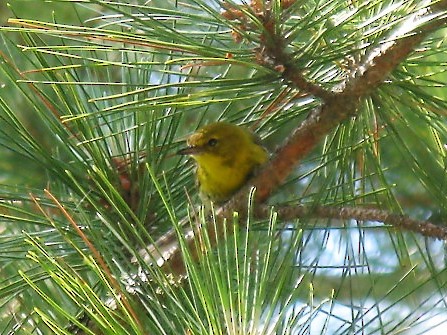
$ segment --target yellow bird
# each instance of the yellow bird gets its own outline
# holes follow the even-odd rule
[[[235,192],[239,190],[254,173],[259,166],[265,163],[268,159],[268,152],[260,143],[259,138],[254,134],[245,128],[225,122],[217,122],[205,126],[190,136],[187,140],[187,147],[179,151],[178,154],[183,155],[190,155],[196,161],[197,167],[196,173],[201,197],[205,205],[211,201],[217,204],[223,203],[231,197]]]

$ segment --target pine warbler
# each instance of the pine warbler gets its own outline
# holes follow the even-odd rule
[[[253,174],[258,167],[267,161],[268,157],[268,153],[265,148],[261,145],[258,137],[245,128],[224,122],[216,122],[203,127],[193,134],[187,140],[188,147],[179,151],[178,154],[183,155],[190,155],[196,161],[197,167],[196,173],[201,197],[205,204],[211,201],[218,204],[226,201],[238,190],[242,187],[245,183]]]

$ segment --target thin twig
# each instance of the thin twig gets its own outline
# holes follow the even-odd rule
[[[95,259],[103,270],[106,277],[108,281],[116,291],[116,292],[120,297],[124,307],[127,311],[132,317],[135,322],[137,327],[142,331],[142,326],[137,314],[126,297],[123,293],[120,285],[113,275],[109,267],[100,253],[93,244],[79,227],[73,218],[66,209],[59,201],[49,190],[45,189],[44,192],[55,204],[71,225],[75,229],[76,233],[80,236],[91,252]]]
[[[447,240],[447,227],[438,225],[428,221],[413,219],[406,215],[397,214],[384,210],[373,208],[343,206],[339,207],[333,206],[315,206],[297,205],[295,206],[282,206],[275,209],[279,217],[283,220],[290,220],[300,218],[348,220],[367,221],[375,221],[391,225],[397,228],[415,232],[427,237],[436,238],[440,240]],[[259,206],[256,210],[256,215],[260,217],[268,217],[271,210],[269,206]]]
[[[397,229],[401,229],[415,232],[423,236],[443,240],[447,240],[447,226],[441,226],[428,221],[413,219],[406,215],[396,214],[389,211],[375,208],[344,206],[316,206],[308,205],[280,206],[273,208],[266,205],[260,205],[255,208],[254,215],[257,219],[264,220],[270,217],[272,210],[277,213],[278,218],[285,221],[300,219],[321,219],[350,220],[376,222],[391,225]],[[147,263],[156,264],[162,268],[166,273],[171,273],[177,276],[184,275],[185,271],[183,260],[178,240],[178,232],[172,228],[171,230],[158,239],[155,244],[150,246],[146,249],[140,251],[140,257]],[[195,249],[195,239],[197,235],[197,227],[188,225],[184,223],[183,238],[186,244],[189,248],[193,257],[198,257],[199,251]],[[223,218],[227,213],[223,213],[221,208],[216,211],[217,223],[224,222]],[[208,235],[216,234],[216,228],[212,223],[207,228],[202,227],[199,229],[208,229]],[[240,218],[239,223],[243,225],[243,213],[239,213]],[[233,222],[230,220],[231,223],[224,229],[233,229]]]

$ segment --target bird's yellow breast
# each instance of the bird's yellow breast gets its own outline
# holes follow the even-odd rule
[[[197,165],[197,178],[199,183],[200,191],[203,196],[217,203],[223,202],[231,197],[238,189],[242,187],[245,183],[253,174],[257,168],[267,160],[267,153],[261,146],[252,147],[246,148],[238,146],[233,149],[236,151],[223,157],[208,155],[204,155],[196,157]]]

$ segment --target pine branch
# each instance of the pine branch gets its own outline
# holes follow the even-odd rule
[[[422,11],[409,19],[413,21],[418,20],[422,21],[434,13],[441,18],[430,21],[409,35],[399,36],[391,36],[389,42],[374,48],[367,53],[363,62],[355,66],[349,76],[338,86],[334,87],[331,92],[325,92],[312,86],[309,94],[315,94],[322,102],[321,106],[317,107],[276,152],[273,158],[257,176],[249,184],[256,186],[257,191],[256,198],[257,202],[265,202],[274,190],[283,183],[286,178],[306,155],[328,134],[339,124],[351,117],[356,117],[361,99],[365,97],[386,80],[392,70],[409,56],[427,35],[433,31],[444,27],[447,18],[440,16],[447,6],[447,1],[441,1],[429,9]],[[284,79],[288,80],[290,85],[297,85],[298,89],[306,89],[309,85],[300,84],[304,79],[297,80],[300,76],[300,72],[291,61],[291,56],[287,56],[285,51],[277,47],[284,45],[282,38],[273,34],[268,40],[272,42],[265,46],[269,57],[274,62],[273,67],[283,69]],[[240,202],[242,194],[246,194],[249,188],[245,188],[226,207],[231,207]]]
[[[368,51],[362,62],[356,65],[343,82],[330,91],[326,91],[316,85],[308,83],[294,63],[292,55],[288,55],[285,49],[285,40],[271,27],[275,26],[271,21],[272,16],[268,8],[257,17],[264,22],[264,35],[267,31],[270,36],[261,36],[261,41],[266,42],[259,48],[257,60],[263,65],[268,65],[274,69],[281,72],[284,78],[290,85],[315,96],[321,100],[321,105],[313,110],[305,121],[298,126],[293,133],[277,151],[267,165],[256,176],[216,213],[217,216],[230,218],[234,212],[246,213],[247,195],[253,184],[256,188],[255,203],[261,204],[265,202],[278,186],[282,184],[303,158],[327,135],[338,125],[348,119],[357,115],[360,101],[386,80],[392,70],[409,56],[421,42],[433,31],[443,28],[447,20],[444,14],[447,7],[447,0],[436,3],[431,7],[417,13],[408,20],[428,23],[422,24],[415,30],[402,36],[390,36],[389,41]],[[379,210],[343,207],[339,208],[329,207],[298,207],[281,209],[285,218],[305,217],[366,220],[379,221],[420,233],[421,235],[445,239],[447,235],[447,230],[429,222],[414,220],[408,217]],[[175,231],[171,231],[158,240],[155,246],[150,247],[150,257],[169,272],[180,274],[184,273],[184,266]],[[194,242],[195,231],[191,228],[184,233],[185,241],[193,254],[197,253]],[[220,220],[221,225],[218,229],[217,235],[233,228],[231,220]],[[211,231],[209,236],[216,236],[215,232]],[[264,207],[264,216],[268,213]],[[237,18],[241,19],[242,11]]]
[[[443,240],[447,240],[447,227],[436,224],[429,221],[419,220],[413,219],[406,215],[397,214],[384,210],[373,208],[368,208],[344,206],[319,206],[298,205],[294,206],[279,206],[273,209],[277,214],[279,219],[286,221],[301,219],[326,219],[343,220],[372,221],[379,222],[393,226],[397,229],[401,229],[415,232],[423,236]],[[181,277],[185,274],[185,270],[181,252],[177,237],[177,231],[172,229],[157,240],[155,244],[150,246],[146,249],[140,251],[140,256],[144,262],[158,265],[168,273],[171,273]],[[196,229],[207,229],[208,236],[213,237],[222,235],[224,231],[219,231],[220,228],[229,230],[233,229],[232,220],[224,221],[223,216],[229,217],[229,213],[225,213],[220,210],[216,214],[218,228],[211,224],[205,227],[186,227],[186,222],[181,223],[185,228],[183,232],[185,243],[188,247],[193,257],[197,258],[200,251],[196,249],[195,240],[198,233]],[[257,219],[264,220],[269,218],[272,210],[270,206],[264,205],[260,205],[255,208],[254,215]],[[222,222],[229,222],[225,228]],[[132,262],[136,262],[135,258]]]
[[[394,69],[413,52],[428,34],[445,26],[445,11],[447,7],[447,0],[439,1],[430,8],[417,13],[407,20],[425,22],[413,31],[391,36],[379,46],[370,48],[361,62],[354,64],[342,83],[329,89],[308,80],[292,54],[287,50],[288,42],[278,28],[282,23],[274,21],[281,16],[273,14],[273,8],[251,8],[263,27],[259,47],[254,50],[258,64],[278,72],[290,89],[304,95],[313,96],[321,105],[314,109],[305,121],[297,127],[293,133],[276,152],[271,162],[232,199],[216,212],[216,223],[203,226],[186,227],[186,219],[181,224],[183,237],[182,241],[195,259],[200,258],[202,250],[197,246],[200,235],[199,229],[206,229],[213,245],[220,236],[235,229],[231,218],[237,210],[240,214],[247,213],[247,195],[251,186],[256,186],[255,203],[254,216],[263,219],[270,217],[272,211],[271,207],[264,204],[296,167],[304,157],[308,154],[329,134],[341,123],[358,114],[358,108],[361,101],[383,83]],[[407,216],[393,213],[384,210],[358,207],[308,206],[304,205],[288,206],[278,205],[275,210],[281,220],[306,219],[322,219],[376,221],[391,225],[397,228],[416,232],[424,236],[447,240],[447,228],[441,227],[427,221],[415,220]],[[179,240],[179,231],[173,229],[140,254],[142,260],[158,266],[167,273],[181,275],[185,273],[185,266]],[[246,11],[236,12],[236,19],[250,20]],[[276,1],[282,5],[284,12],[294,1]],[[177,49],[171,45],[165,49],[190,52],[194,48]],[[129,39],[113,39],[114,42],[129,42]],[[259,5],[260,1],[254,0],[251,5]],[[161,48],[157,44],[141,44]],[[268,5],[273,6],[273,1],[264,1]],[[36,88],[30,82],[31,88]],[[134,309],[129,306],[128,311]]]
[[[440,240],[447,240],[447,227],[438,225],[428,221],[413,219],[406,215],[395,214],[385,210],[370,208],[343,206],[339,207],[333,206],[312,206],[298,205],[296,206],[283,206],[276,209],[279,217],[284,220],[290,220],[300,218],[330,219],[341,220],[372,221],[380,222],[394,226],[396,228],[400,228],[418,233],[426,237],[436,238]],[[268,217],[270,210],[267,206],[259,206],[256,210],[256,216],[261,217]]]

